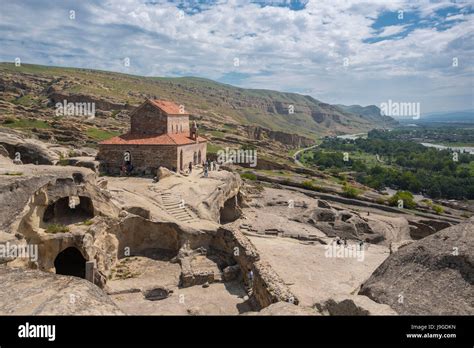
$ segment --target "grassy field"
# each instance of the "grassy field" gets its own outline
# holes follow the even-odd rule
[[[28,129],[35,128],[47,129],[51,126],[46,122],[40,120],[20,119],[10,119],[5,123],[3,123],[2,126],[10,128]]]
[[[87,136],[97,141],[101,141],[106,140],[115,136],[117,136],[121,134],[118,132],[111,132],[105,131],[95,128],[89,128],[86,132]]]

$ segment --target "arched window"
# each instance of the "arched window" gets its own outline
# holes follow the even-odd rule
[[[193,164],[196,165],[198,164],[198,159],[197,152],[194,152],[193,160]]]
[[[174,133],[174,125],[172,125],[172,133]]]
[[[180,132],[182,133],[183,132],[183,128],[181,123],[180,128]]]
[[[198,164],[202,163],[201,162],[201,152],[199,149],[198,156]]]

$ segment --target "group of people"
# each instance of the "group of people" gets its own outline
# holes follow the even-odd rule
[[[131,162],[129,161],[125,161],[127,162],[124,162],[121,168],[121,175],[127,175],[127,176],[131,175],[134,168]]]
[[[215,161],[208,161],[210,160],[203,162],[204,173],[204,177],[208,177],[209,170],[210,171],[217,171],[219,166],[217,162]]]
[[[336,246],[337,245],[343,245],[344,247],[348,246],[347,238],[345,238],[345,237],[341,239],[338,235],[335,239]],[[358,243],[360,251],[361,250],[363,249],[365,244],[363,240],[360,240]]]

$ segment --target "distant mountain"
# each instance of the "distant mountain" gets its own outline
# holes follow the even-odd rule
[[[470,123],[474,123],[474,110],[466,110],[462,111],[440,112],[433,113],[422,114],[420,118],[419,122],[449,122]]]
[[[374,105],[365,106],[355,105],[351,105],[349,106],[338,104],[337,107],[346,112],[362,116],[366,120],[379,127],[381,126],[390,128],[395,126],[399,123],[396,120],[389,116],[382,116],[380,108]]]
[[[240,88],[206,79],[193,77],[173,78],[135,76],[126,74],[85,69],[50,67],[24,64],[20,67],[7,63],[0,63],[0,98],[6,102],[35,108],[41,111],[53,113],[52,104],[62,100],[95,102],[96,108],[101,111],[116,113],[140,104],[146,97],[170,100],[185,106],[186,111],[211,125],[225,124],[258,126],[275,131],[298,134],[313,138],[317,136],[364,132],[374,128],[386,127],[395,124],[391,117],[381,117],[375,106],[354,108],[358,106],[339,107],[316,100],[310,96],[266,90]]]

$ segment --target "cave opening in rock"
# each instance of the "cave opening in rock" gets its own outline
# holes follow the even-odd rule
[[[85,266],[86,260],[78,249],[74,247],[69,247],[64,250],[58,254],[54,262],[55,269],[57,274],[67,275],[85,278]]]
[[[77,223],[94,217],[94,210],[92,201],[90,198],[82,196],[76,196],[74,197],[64,197],[59,199],[47,207],[43,216],[43,222],[48,223],[56,223],[65,225]]]
[[[224,205],[220,210],[220,223],[223,224],[230,223],[236,220],[241,216],[242,212],[239,205],[239,198],[237,194],[236,196],[232,197],[225,201]]]

